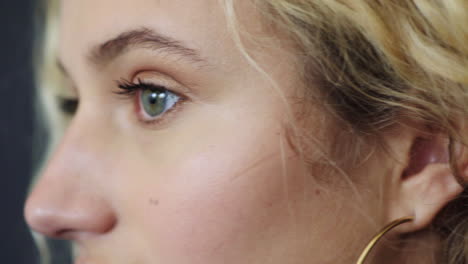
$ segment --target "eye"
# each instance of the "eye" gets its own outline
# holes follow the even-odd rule
[[[146,119],[153,119],[164,113],[172,108],[178,102],[180,98],[176,95],[165,89],[152,89],[145,88],[138,91],[139,97],[139,102],[140,106],[139,108],[142,113]]]
[[[135,97],[137,108],[141,119],[145,122],[151,122],[162,117],[165,113],[170,111],[175,108],[176,104],[182,100],[183,98],[163,86],[153,84],[144,82],[139,79],[137,83],[134,83],[126,81],[118,82],[118,87],[122,90],[117,93],[126,95],[131,97]]]
[[[58,96],[57,99],[58,106],[61,112],[67,116],[71,116],[75,115],[76,112],[79,105],[79,103],[78,99],[74,98],[73,98]]]

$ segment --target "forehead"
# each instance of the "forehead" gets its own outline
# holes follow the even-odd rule
[[[98,45],[114,37],[123,32],[139,28],[146,27],[184,43],[189,47],[198,50],[203,57],[210,58],[219,58],[227,55],[227,53],[235,51],[235,46],[227,30],[225,13],[221,1],[217,0],[86,0],[63,0],[61,7],[60,39],[59,50],[60,56],[69,58],[82,55],[93,46]],[[243,18],[247,18],[246,24],[251,28],[255,28],[259,21],[258,16],[253,15],[252,8],[247,8],[250,1],[246,0],[236,1],[236,7]]]

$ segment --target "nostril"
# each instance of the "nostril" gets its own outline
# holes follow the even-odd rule
[[[74,239],[76,235],[76,230],[70,229],[63,229],[55,231],[55,232],[53,236],[49,236],[51,237],[63,239]]]

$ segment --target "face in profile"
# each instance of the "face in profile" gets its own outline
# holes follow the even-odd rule
[[[79,105],[59,145],[52,156],[28,200],[26,211],[27,220],[33,229],[48,236],[71,240],[75,246],[78,263],[174,263],[303,263],[304,259],[320,252],[316,244],[321,241],[313,237],[334,224],[324,224],[324,197],[303,191],[309,182],[303,178],[301,161],[287,142],[288,105],[284,101],[298,93],[298,81],[293,66],[293,59],[285,47],[273,46],[257,47],[250,42],[244,47],[277,83],[280,91],[276,91],[270,81],[251,65],[234,41],[226,23],[225,12],[217,1],[68,0],[61,3],[58,63],[69,84],[64,88],[79,100]],[[239,1],[238,9],[243,27],[258,37],[272,35],[248,1]],[[306,200],[307,206],[316,208],[304,215]],[[323,218],[319,221],[313,220],[318,214]],[[311,235],[303,236],[305,230]]]
[[[382,224],[409,214],[415,220],[397,233],[407,235],[427,228],[442,208],[462,191],[447,164],[446,140],[438,135],[428,139],[426,134],[403,126],[386,130],[382,135],[389,147],[385,153],[371,147],[339,154],[357,162],[345,172],[329,159],[325,165],[322,146],[335,146],[334,153],[355,143],[336,136],[351,134],[345,129],[329,130],[323,102],[305,99],[317,83],[306,83],[299,73],[303,68],[297,47],[289,36],[270,23],[261,8],[248,0],[235,1],[234,9],[222,3],[230,1],[136,0],[63,0],[60,4],[58,46],[55,52],[58,67],[66,81],[60,92],[72,97],[61,111],[72,116],[58,145],[48,161],[26,203],[25,216],[32,229],[49,237],[71,240],[77,264],[220,264],[256,263],[281,264],[353,263],[359,251]],[[409,250],[397,252],[390,247],[385,256],[395,256],[391,261],[377,263],[406,263]],[[436,249],[439,242],[431,232],[414,239],[425,243],[430,239]],[[410,256],[428,260],[428,247],[422,246],[423,250]],[[303,136],[317,144],[295,144],[304,142]],[[355,157],[368,151],[362,161]],[[361,120],[359,116],[351,116],[352,120]],[[390,159],[388,152],[398,154]],[[407,244],[396,238],[398,245]],[[347,102],[337,97],[335,102]]]

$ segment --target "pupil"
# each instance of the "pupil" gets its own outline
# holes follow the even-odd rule
[[[151,117],[155,117],[161,114],[165,111],[166,105],[167,104],[166,100],[168,96],[167,91],[162,91],[147,89],[145,89],[145,90],[141,95],[140,101],[141,100],[144,111]]]
[[[150,95],[149,99],[149,103],[152,104],[156,104],[158,100],[158,93],[156,92],[152,92]]]

